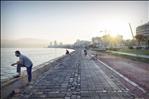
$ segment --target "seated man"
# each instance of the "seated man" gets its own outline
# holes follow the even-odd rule
[[[19,75],[15,77],[20,77],[21,73],[21,67],[26,67],[27,71],[28,78],[28,82],[31,82],[32,78],[32,66],[33,66],[32,62],[28,57],[21,54],[20,51],[15,51],[16,58],[17,57],[19,57],[19,61],[18,61],[15,63],[11,64],[11,66],[17,65],[17,72]]]

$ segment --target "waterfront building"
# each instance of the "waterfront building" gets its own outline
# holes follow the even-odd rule
[[[105,45],[101,38],[99,37],[93,37],[92,40],[92,45],[97,48],[102,48],[100,49],[105,48],[104,44]]]
[[[136,30],[136,38],[138,41],[138,45],[142,47],[143,47],[147,48],[145,47],[149,48],[149,22],[147,23],[146,23],[137,27]]]

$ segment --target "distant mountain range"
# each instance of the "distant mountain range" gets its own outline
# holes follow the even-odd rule
[[[10,40],[6,39],[1,39],[1,47],[8,48],[14,48],[18,47],[25,48],[36,48],[40,47],[38,48],[43,47],[47,47],[48,46],[50,41],[42,39],[38,39],[28,38],[24,38],[22,39],[11,40],[9,39]]]

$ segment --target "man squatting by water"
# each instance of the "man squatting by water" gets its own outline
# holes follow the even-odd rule
[[[71,57],[71,55],[67,49],[66,50],[66,55],[70,55]]]
[[[33,64],[31,60],[26,56],[20,53],[20,51],[15,51],[15,56],[18,57],[19,57],[19,61],[18,61],[15,63],[11,64],[11,66],[17,65],[17,69],[16,67],[18,75],[15,77],[20,77],[21,73],[21,67],[26,67],[27,71],[28,78],[28,82],[31,82],[32,78],[32,68]]]

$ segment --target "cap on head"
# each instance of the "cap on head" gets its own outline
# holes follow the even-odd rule
[[[16,50],[18,51],[15,51],[16,54],[21,54],[20,51]]]
[[[15,51],[15,56],[18,57],[21,55],[20,51]]]

